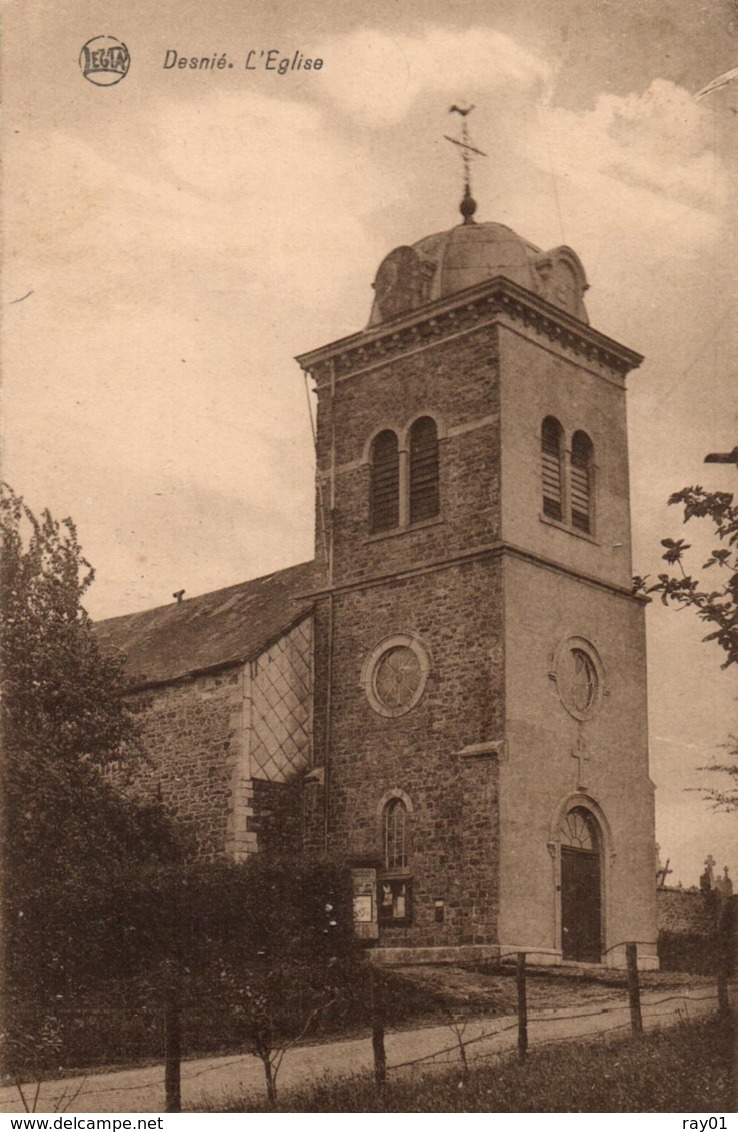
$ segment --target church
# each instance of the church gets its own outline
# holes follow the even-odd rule
[[[151,764],[137,783],[191,828],[203,856],[326,850],[349,862],[354,874],[356,931],[384,962],[495,960],[524,949],[530,963],[625,965],[625,944],[636,940],[641,967],[656,967],[653,788],[648,772],[644,599],[632,593],[625,377],[643,359],[588,325],[585,268],[568,246],[543,251],[501,223],[479,222],[467,182],[458,225],[389,252],[377,270],[369,324],[355,334],[304,353],[296,360],[314,384],[317,401],[315,560],[208,594],[103,622],[96,627],[102,646],[125,654],[135,696],[146,697],[145,728]]]

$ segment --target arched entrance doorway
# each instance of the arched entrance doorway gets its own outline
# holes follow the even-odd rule
[[[560,827],[561,870],[560,874],[561,896],[561,938],[563,959],[581,962],[600,962],[602,955],[602,906],[601,839],[596,820],[585,807],[577,806],[566,812]]]

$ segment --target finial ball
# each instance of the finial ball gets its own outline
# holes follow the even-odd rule
[[[471,195],[467,185],[464,197],[460,205],[460,211],[466,224],[474,223],[473,217],[477,209],[477,203]]]

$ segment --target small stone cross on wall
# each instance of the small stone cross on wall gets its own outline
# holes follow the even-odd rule
[[[588,755],[585,741],[581,733],[578,737],[576,747],[572,748],[571,757],[577,760],[577,789],[587,789],[586,781],[587,775],[586,764],[590,762],[590,756]]]

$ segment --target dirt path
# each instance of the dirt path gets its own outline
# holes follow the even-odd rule
[[[164,1111],[163,1065],[87,1077],[68,1109],[64,1103],[80,1087],[81,1077],[43,1083],[36,1111],[46,1113],[57,1111],[78,1112],[153,1113]],[[262,1064],[249,1054],[187,1061],[182,1065],[182,1093],[184,1110],[219,1109],[228,1097],[262,1093],[264,1088]],[[532,1010],[529,1019],[529,1045],[627,1029],[630,1017],[626,996],[616,1000],[566,1007]],[[324,1075],[349,1076],[372,1068],[371,1040],[363,1038],[303,1046],[287,1053],[278,1080],[281,1091],[313,1081]],[[385,1039],[390,1072],[410,1063],[421,1065],[458,1063],[459,1052],[452,1028],[438,1025],[389,1033]],[[713,987],[697,986],[650,991],[642,995],[644,1026],[651,1028],[714,1012],[717,999]],[[514,1047],[517,1039],[517,1021],[514,1015],[469,1019],[462,1034],[469,1058],[484,1058]],[[16,1088],[0,1088],[0,1111],[7,1113],[23,1112]],[[35,1088],[28,1085],[27,1094],[32,1096]]]

